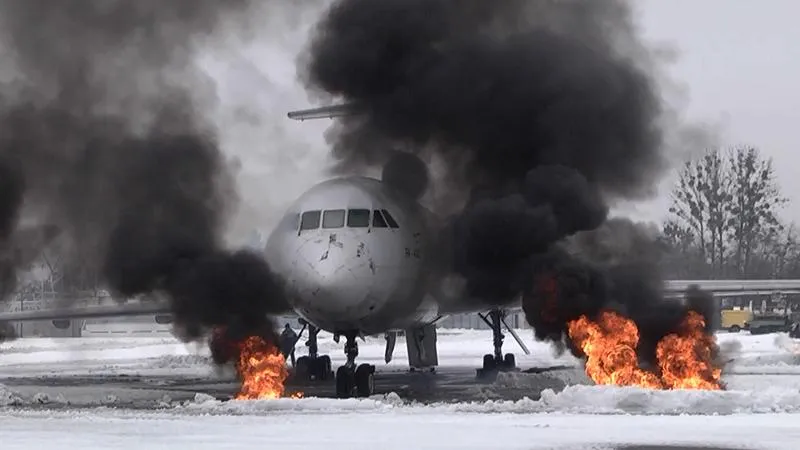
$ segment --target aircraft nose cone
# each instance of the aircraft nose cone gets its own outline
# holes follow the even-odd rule
[[[302,272],[296,281],[298,293],[306,302],[306,309],[317,314],[324,315],[332,320],[346,320],[352,318],[355,311],[365,300],[368,296],[370,288],[370,281],[363,267],[363,261],[348,257],[346,252],[336,247],[331,248],[327,247],[318,251],[307,250],[304,255],[305,264]]]

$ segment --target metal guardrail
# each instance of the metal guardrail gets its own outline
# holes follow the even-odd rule
[[[738,280],[733,279],[729,280],[668,280],[664,283],[667,291],[684,291],[694,284],[703,290],[715,292],[751,292],[760,294],[765,292],[800,293],[800,279],[764,280]]]

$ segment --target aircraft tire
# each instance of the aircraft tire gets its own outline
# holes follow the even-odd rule
[[[333,374],[332,369],[331,358],[327,355],[323,355],[318,358],[318,367],[317,365],[318,373],[318,380],[328,380]]]
[[[374,394],[374,375],[375,367],[368,364],[362,364],[356,369],[355,376],[355,381],[358,397],[368,397]]]
[[[351,398],[352,396],[355,385],[355,379],[354,372],[346,366],[342,366],[337,370],[336,377],[336,392],[337,398]]]
[[[511,353],[507,353],[504,358],[504,364],[505,368],[511,370],[516,368],[515,355]]]
[[[490,354],[486,354],[483,358],[483,370],[488,372],[496,369],[496,363],[494,359],[494,356]]]
[[[296,360],[295,367],[295,373],[298,378],[306,379],[310,378],[311,370],[311,362],[309,357],[305,356],[301,356]]]

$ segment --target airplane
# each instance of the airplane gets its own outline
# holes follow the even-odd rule
[[[492,329],[493,351],[484,355],[478,377],[516,369],[514,353],[503,354],[504,329],[514,338],[525,354],[530,353],[523,341],[505,319],[509,312],[520,307],[498,308],[475,308],[476,302],[463,302],[463,285],[439,258],[441,254],[433,238],[442,222],[416,200],[395,191],[377,179],[361,176],[347,176],[326,180],[310,188],[291,204],[268,238],[263,253],[272,270],[285,279],[290,306],[308,329],[308,355],[298,358],[294,369],[297,374],[317,381],[333,378],[330,356],[318,353],[317,336],[321,330],[332,333],[337,344],[343,336],[346,361],[335,373],[336,395],[341,398],[370,396],[374,393],[375,365],[356,363],[359,337],[383,334],[386,338],[385,361],[391,361],[398,332],[405,332],[409,367],[413,371],[434,371],[439,364],[436,342],[436,323],[452,314],[475,313]],[[169,307],[162,303],[143,303],[67,310],[24,311],[0,314],[0,322],[50,320],[63,322],[71,319],[155,314],[157,323],[168,322]],[[776,293],[800,293],[800,280],[673,280],[665,282],[665,296],[682,297],[690,286],[696,286],[719,296]],[[355,109],[338,106],[291,112],[288,116],[297,120],[340,116],[353,113]]]

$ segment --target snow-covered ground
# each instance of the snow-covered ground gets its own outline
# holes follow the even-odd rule
[[[591,386],[581,374],[580,363],[569,355],[554,355],[549,345],[534,342],[529,332],[521,332],[532,352],[523,356],[509,338],[506,350],[518,353],[518,364],[523,367],[571,366],[573,385],[563,390],[544,390],[538,400],[500,401],[423,405],[405,401],[394,393],[356,401],[313,398],[247,402],[234,401],[222,402],[201,393],[180,401],[164,397],[158,410],[135,410],[115,408],[114,398],[125,394],[119,386],[85,386],[66,388],[53,387],[44,393],[0,385],[0,441],[3,449],[85,447],[112,448],[246,448],[250,445],[284,449],[324,447],[330,449],[378,446],[385,448],[506,448],[606,448],[624,444],[725,445],[739,448],[796,449],[800,437],[800,373],[800,344],[783,335],[718,334],[719,342],[730,362],[725,375],[727,392],[667,391]],[[0,344],[0,379],[64,376],[183,376],[201,379],[230,378],[210,366],[206,349],[202,345],[184,344],[167,337],[26,339]],[[491,345],[488,331],[439,330],[440,366],[476,367]],[[359,361],[375,363],[382,372],[400,371],[406,368],[405,341],[398,339],[394,360],[388,365],[383,362],[383,338],[369,338],[361,344]],[[96,399],[91,408],[58,410],[76,391]],[[327,335],[322,335],[321,350],[330,354],[336,366],[342,362],[342,349]],[[496,384],[524,385],[537,375],[513,374],[499,378]],[[45,403],[40,409],[29,406]]]
[[[797,417],[792,415],[694,417],[690,416],[595,416],[560,414],[484,414],[418,409],[350,411],[334,408],[295,414],[280,412],[258,416],[185,416],[158,412],[120,411],[3,413],[0,417],[0,435],[3,450],[58,449],[263,449],[299,450],[318,449],[332,450],[371,449],[393,450],[552,449],[610,449],[633,444],[671,444],[676,449],[688,449],[692,446],[781,450],[796,450],[800,437]]]

